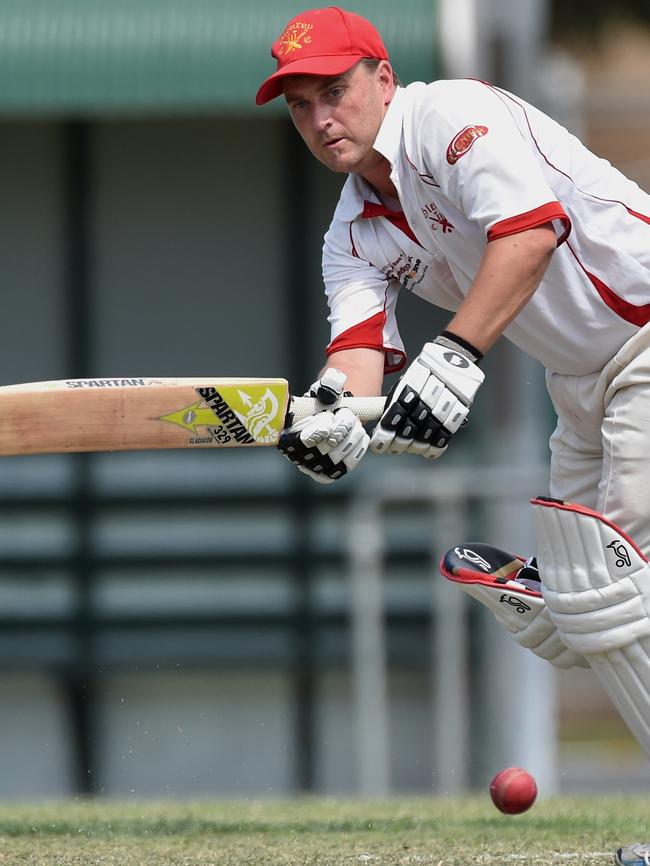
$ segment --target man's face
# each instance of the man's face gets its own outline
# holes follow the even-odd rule
[[[374,70],[359,62],[349,71],[339,76],[288,76],[284,88],[284,93],[292,119],[299,133],[314,156],[331,170],[338,172],[355,172],[361,174],[371,169],[381,157],[372,148],[388,106],[395,90],[390,65],[383,60]]]

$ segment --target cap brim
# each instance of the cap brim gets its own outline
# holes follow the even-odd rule
[[[278,71],[265,80],[259,89],[256,96],[256,105],[262,105],[281,95],[283,91],[283,79],[289,76],[302,75],[325,76],[335,76],[344,73],[362,59],[363,55],[336,55],[334,56],[315,56],[295,60]]]

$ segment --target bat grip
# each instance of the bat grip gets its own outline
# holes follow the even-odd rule
[[[363,424],[377,419],[383,414],[386,397],[379,396],[377,397],[343,397],[338,407],[350,408]],[[324,406],[314,398],[308,397],[294,397],[291,401],[290,410],[293,414],[294,420],[298,421],[321,410]]]

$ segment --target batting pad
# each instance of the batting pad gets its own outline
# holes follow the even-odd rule
[[[440,563],[441,574],[461,587],[466,593],[486,606],[492,613],[500,625],[513,637],[516,642],[557,667],[565,669],[576,666],[589,667],[588,662],[579,655],[566,647],[551,620],[541,593],[517,582],[517,574],[525,563],[522,558],[486,544],[478,543],[465,543],[449,550]]]
[[[532,501],[538,545],[538,563],[542,580],[542,591],[550,616],[566,646],[586,657],[601,683],[639,743],[650,754],[650,569],[646,558],[629,537],[600,514],[584,507],[552,500],[538,499]]]

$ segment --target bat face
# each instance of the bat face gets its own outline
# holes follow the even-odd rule
[[[113,379],[66,380],[0,387],[0,455],[118,450],[275,445],[283,428],[289,399],[288,384],[285,379],[160,379]]]
[[[190,405],[161,416],[160,420],[180,426],[191,433],[187,446],[194,447],[204,445],[272,445],[277,443],[283,424],[287,393],[286,385],[264,385],[241,387],[236,385],[202,386],[195,388],[198,399]]]

